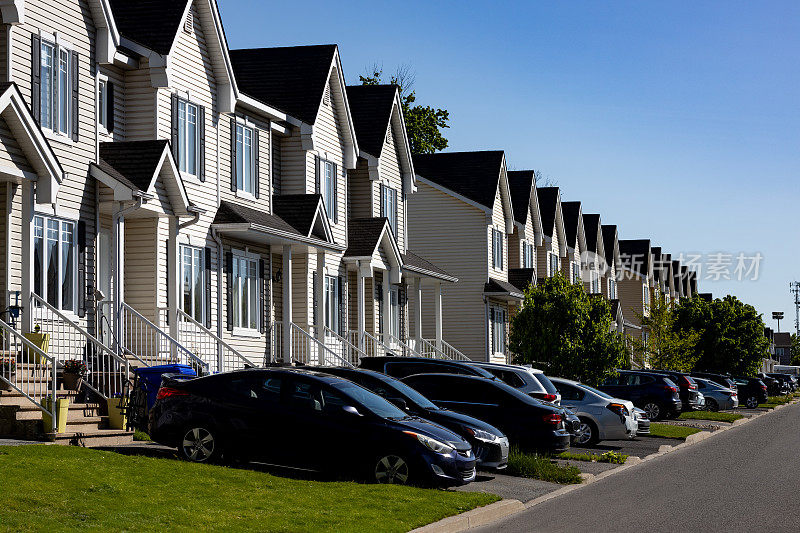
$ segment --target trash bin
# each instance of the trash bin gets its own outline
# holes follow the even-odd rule
[[[141,367],[134,370],[137,377],[137,382],[138,386],[143,388],[147,395],[147,409],[149,410],[153,406],[164,374],[177,374],[191,376],[196,376],[197,374],[193,368],[187,365],[177,364],[168,364],[149,367]]]
[[[64,398],[55,400],[55,409],[52,407],[52,397],[42,398],[42,404],[47,410],[54,411],[56,418],[56,433],[65,433],[69,409],[69,399]],[[42,418],[45,432],[49,433],[52,427],[52,417],[46,412],[42,410]]]

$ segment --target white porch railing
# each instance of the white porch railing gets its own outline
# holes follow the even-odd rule
[[[204,361],[125,302],[122,302],[119,307],[119,317],[121,328],[121,333],[119,341],[124,350],[133,354],[141,361],[148,366],[167,364],[183,364],[191,366],[200,374],[210,373],[210,366],[208,362]]]
[[[195,320],[179,308],[178,313],[178,341],[203,360],[209,364],[212,372],[226,372],[241,369],[247,366],[252,367],[258,366],[207,328]]]
[[[413,349],[409,345],[398,338],[391,334],[385,334],[384,336],[387,340],[386,344],[388,344],[391,349],[396,352],[400,352],[397,354],[405,357],[422,357],[422,355],[418,353]]]
[[[365,354],[370,357],[383,356],[395,356],[400,355],[399,351],[393,349],[378,338],[366,331],[361,332],[354,330],[349,332],[348,336],[351,344],[360,347]]]
[[[471,361],[471,359],[460,351],[445,341],[443,339],[441,342],[441,349],[436,349],[447,358],[454,360]],[[424,339],[424,341],[436,347],[436,343],[435,339]]]
[[[360,349],[348,339],[326,326],[323,327],[325,342],[325,346],[331,350],[340,358],[346,361],[352,365],[358,365],[361,358],[368,355]],[[317,330],[317,326],[312,326],[310,330],[313,336],[318,339]]]
[[[44,430],[52,433],[56,432],[55,401],[47,408],[46,398],[55,399],[56,383],[57,374],[56,369],[56,360],[36,346],[8,324],[0,320],[0,382],[10,385],[13,389],[24,396],[37,407],[49,415],[52,423],[51,427]]]
[[[105,399],[122,394],[124,386],[129,376],[129,363],[127,359],[118,355],[93,335],[34,293],[31,293],[29,309],[31,313],[34,329],[37,325],[40,333],[49,335],[48,353],[60,367],[67,360],[80,360],[86,364],[88,372],[82,382]]]
[[[435,359],[450,359],[440,350],[438,350],[434,344],[424,339],[415,339],[411,338],[408,343],[420,356]]]
[[[299,364],[313,366],[340,366],[353,367],[351,363],[295,323],[290,322],[290,341],[291,361]],[[274,322],[272,328],[275,349],[275,358],[280,359],[284,358],[283,341],[283,330],[285,324],[281,322]]]

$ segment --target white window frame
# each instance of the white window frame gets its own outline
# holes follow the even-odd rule
[[[491,349],[493,354],[501,354],[505,355],[507,350],[505,342],[506,334],[506,324],[505,320],[506,314],[506,310],[498,306],[492,306],[493,311],[492,312],[494,318],[490,317],[490,322],[492,337]]]
[[[609,300],[617,299],[616,298],[616,281],[613,277],[609,277],[608,280],[608,296]]]
[[[336,214],[338,207],[338,201],[336,188],[337,176],[335,174],[337,167],[333,162],[324,159],[320,159],[321,168],[320,183],[320,189],[326,214],[331,224],[335,224],[338,218]]]
[[[44,133],[59,141],[72,142],[72,83],[73,71],[72,60],[73,46],[56,35],[41,33],[39,53],[40,61],[39,69],[40,85],[39,117],[36,117]],[[51,77],[49,79],[50,94],[45,94],[44,72],[42,71],[45,48],[52,49]],[[44,119],[45,100],[49,103],[49,122],[46,126]],[[62,55],[66,55],[66,72],[62,71]],[[62,91],[62,85],[66,90]]]
[[[579,262],[571,261],[570,264],[570,275],[572,284],[577,284],[581,282],[581,267]]]
[[[260,256],[247,251],[232,249],[233,261],[233,270],[231,274],[233,286],[228,289],[232,291],[233,319],[233,331],[234,335],[252,336],[260,334],[260,305],[261,293],[260,278],[258,270]],[[255,301],[248,297],[248,312],[255,317],[255,323],[252,327],[249,322],[245,325],[240,311],[244,285],[241,280],[250,280],[250,278],[243,278],[239,275],[243,262],[249,269],[251,265],[255,274],[248,286],[249,291],[255,289],[256,295]],[[254,303],[255,307],[251,309],[249,305]],[[248,292],[248,296],[252,293]]]
[[[522,268],[535,268],[535,250],[534,245],[526,240],[522,240]]]
[[[42,246],[41,262],[41,294],[37,294],[54,307],[68,314],[77,316],[78,298],[78,249],[77,236],[78,221],[36,213],[33,222],[33,237],[32,262],[35,262],[36,239],[40,237]],[[48,300],[48,280],[47,267],[49,263],[48,228],[50,222],[57,223],[57,239],[56,243],[57,265],[57,276],[58,284],[55,303]],[[65,276],[65,267],[63,259],[65,228],[70,228],[67,233],[71,233],[72,240],[71,244],[72,250],[72,308],[65,308],[63,302],[63,287]],[[41,221],[42,234],[38,236],[37,221]],[[36,280],[32,279],[32,288],[36,293]]]
[[[236,168],[233,170],[235,174],[236,190],[237,196],[255,199],[256,181],[255,154],[255,125],[248,122],[237,120],[235,124],[236,130],[236,144],[233,148],[236,152]],[[249,171],[249,190],[246,190],[245,176],[243,174],[246,167]],[[247,132],[250,136],[249,141],[249,150],[246,144]],[[247,167],[245,165],[245,156],[249,161]],[[241,152],[238,150],[241,144]]]
[[[645,283],[644,282],[642,286],[643,288],[643,306],[645,310],[649,310],[650,301],[649,286]]]
[[[206,301],[205,259],[204,255],[205,251],[203,248],[182,244],[179,247],[181,292],[180,293],[180,309],[200,324],[205,324]],[[185,309],[185,300],[186,290],[184,278],[186,273],[185,253],[189,251],[191,255],[190,262],[193,269],[190,274],[191,279],[194,277],[195,268],[199,269],[199,280],[192,279],[189,289],[191,302],[194,303],[197,296],[200,298],[200,317],[196,316],[194,309]],[[199,295],[195,292],[198,286],[199,281]]]
[[[324,279],[324,322],[326,327],[335,332],[339,333],[339,284],[340,280],[338,276],[333,276],[325,274]]]
[[[105,76],[98,75],[97,96],[97,120],[100,133],[108,135],[108,90],[108,78]]]
[[[397,190],[390,187],[384,184],[381,188],[381,193],[383,196],[381,204],[383,211],[380,216],[387,218],[394,234],[395,238],[398,238],[398,223],[396,215],[397,213]]]
[[[177,99],[178,159],[177,164],[180,172],[183,177],[188,177],[199,179],[201,158],[200,155],[200,136],[201,130],[199,122],[201,113],[200,112],[201,105],[193,102],[186,98],[180,97]],[[189,129],[188,115],[190,108],[194,108],[195,128],[194,135],[195,145],[193,151],[189,145]],[[194,172],[189,172],[189,158],[190,152],[193,152],[194,162]]]
[[[495,270],[504,271],[504,266],[503,256],[504,254],[504,232],[492,227],[492,265]]]

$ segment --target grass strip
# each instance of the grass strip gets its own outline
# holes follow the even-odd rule
[[[136,432],[135,430],[133,437],[132,437],[134,441],[144,442],[148,442],[152,440],[151,439],[149,435],[145,432],[138,430]]]
[[[370,531],[378,528],[383,531],[406,531],[499,500],[497,496],[483,493],[436,490],[390,485],[315,481],[285,478],[254,470],[195,464],[169,459],[125,455],[79,447],[34,445],[0,448],[0,470],[3,480],[0,484],[0,531],[266,531]]]
[[[786,395],[782,396],[774,396],[768,397],[767,402],[758,405],[759,408],[769,408],[771,409],[778,405],[789,403],[793,400],[793,395]]]
[[[553,461],[551,457],[543,455],[523,453],[517,450],[511,450],[508,461],[508,465],[503,474],[534,479],[563,484],[578,484],[582,482],[579,469],[573,465],[560,465]]]
[[[563,452],[554,457],[560,459],[578,461],[619,464],[624,464],[629,456],[611,451],[601,454],[565,452]]]
[[[654,437],[680,439],[684,439],[690,435],[700,432],[700,429],[663,423],[652,422],[650,426],[650,437]]]
[[[732,423],[736,420],[743,418],[743,415],[732,413],[728,413],[708,411],[693,411],[689,412],[684,412],[677,418],[680,420],[704,420],[724,422],[728,422]]]

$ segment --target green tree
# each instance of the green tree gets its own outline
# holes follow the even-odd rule
[[[649,308],[648,316],[640,316],[641,324],[648,330],[648,340],[646,344],[639,338],[634,339],[632,353],[633,362],[641,368],[647,365],[651,368],[684,372],[690,371],[694,368],[698,355],[694,347],[700,338],[700,333],[696,331],[686,331],[678,332],[675,327],[675,314],[671,305],[665,302],[663,298],[653,298]]]
[[[690,299],[682,299],[674,309],[675,317],[674,326],[677,333],[683,335],[698,333],[699,337],[695,345],[696,368],[721,372],[728,372],[734,375],[753,375],[761,368],[762,360],[768,356],[768,341],[764,335],[764,322],[753,306],[744,303],[734,296],[729,295],[724,298],[708,302],[697,296]]]
[[[415,105],[416,95],[413,89],[414,76],[408,66],[401,66],[391,78],[389,83],[398,87],[400,94],[401,104],[411,151],[414,154],[432,153],[445,149],[448,145],[448,141],[442,134],[442,129],[448,128],[449,114],[447,110],[427,106]],[[358,76],[362,85],[377,85],[383,83],[382,77],[383,73],[381,68],[373,67],[370,74]]]
[[[791,360],[791,365],[800,365],[800,338],[795,334],[791,334],[791,344],[790,348]]]
[[[511,320],[510,349],[515,354],[514,361],[519,364],[531,364],[544,367],[548,373],[596,385],[627,363],[627,353],[622,339],[613,329],[610,303],[602,297],[587,295],[580,284],[571,284],[560,274],[527,288],[521,309]]]

